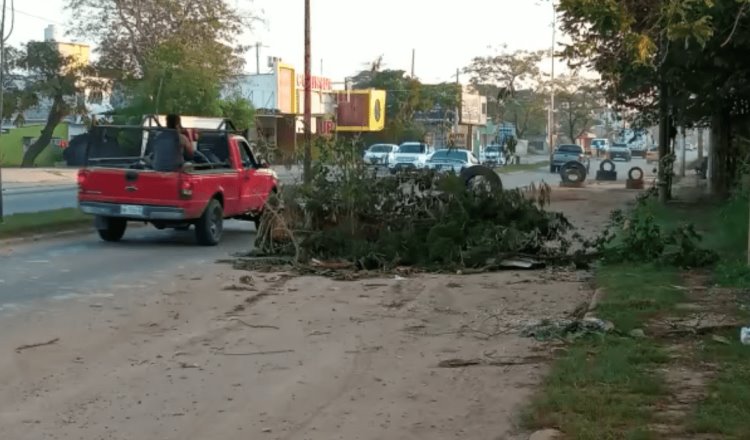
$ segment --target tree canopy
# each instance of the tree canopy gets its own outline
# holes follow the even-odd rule
[[[247,49],[237,43],[238,37],[252,26],[257,17],[250,12],[236,9],[226,0],[66,0],[66,9],[76,11],[72,19],[70,33],[74,36],[93,40],[100,55],[100,64],[117,76],[139,76],[146,69],[153,50],[160,48],[165,44],[197,49],[205,58],[201,59],[207,64],[220,60],[223,69],[238,70],[243,64],[242,53]]]
[[[6,68],[5,94],[3,113],[3,120],[12,120],[18,125],[23,125],[23,113],[40,105],[49,106],[49,110],[45,124],[39,136],[29,147],[23,157],[22,166],[33,166],[35,159],[50,143],[54,130],[67,116],[75,114],[86,116],[86,99],[95,99],[101,95],[97,93],[104,85],[94,76],[95,72],[91,66],[81,64],[77,58],[61,55],[55,43],[50,42],[33,42],[27,44],[24,49],[6,48],[5,56]]]

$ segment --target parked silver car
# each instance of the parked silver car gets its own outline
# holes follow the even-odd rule
[[[459,173],[464,169],[475,165],[479,165],[479,161],[472,152],[462,149],[442,149],[435,151],[428,160],[426,166],[429,169],[441,172],[448,172],[452,171],[457,174]]]

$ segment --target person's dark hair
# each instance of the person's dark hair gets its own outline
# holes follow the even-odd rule
[[[167,128],[172,129],[177,129],[181,124],[181,120],[179,115],[175,114],[168,114],[166,118]]]

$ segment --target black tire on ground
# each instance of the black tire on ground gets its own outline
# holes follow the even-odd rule
[[[607,160],[602,161],[599,168],[602,171],[607,171],[612,172],[610,171],[615,171],[616,167],[615,163],[611,160],[609,159],[605,159]]]
[[[576,183],[580,182],[585,181],[587,174],[586,167],[579,162],[575,161],[569,161],[563,165],[560,169],[560,175],[563,182],[570,183]],[[574,176],[576,178],[570,178]]]
[[[643,180],[644,173],[642,169],[639,167],[633,167],[629,170],[628,175],[628,179],[631,180]],[[634,177],[634,173],[637,174],[637,177]]]
[[[201,245],[206,246],[215,246],[220,242],[223,231],[223,209],[218,200],[212,199],[195,225],[197,242]]]
[[[101,218],[101,221],[104,227],[102,228],[98,228],[98,232],[101,239],[108,242],[117,242],[121,240],[127,228],[127,220],[123,218],[111,217]]]
[[[482,180],[487,182],[493,191],[498,191],[503,189],[501,178],[494,170],[488,167],[480,165],[475,165],[462,170],[460,174],[461,179],[465,182],[467,187],[471,186],[475,178],[480,177]]]

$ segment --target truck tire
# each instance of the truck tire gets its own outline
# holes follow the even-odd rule
[[[195,225],[196,237],[198,244],[205,246],[215,246],[220,242],[223,231],[223,209],[218,200],[212,199]]]
[[[101,217],[97,219],[97,229],[101,239],[107,242],[117,242],[121,240],[127,228],[127,220],[123,218],[111,217]]]
[[[577,161],[569,161],[562,166],[560,172],[561,180],[566,183],[577,183],[585,181],[587,175],[587,171],[584,165]]]
[[[639,167],[634,167],[629,170],[628,175],[628,179],[631,180],[639,181],[643,180],[644,174],[643,170]]]
[[[502,182],[498,174],[491,168],[481,165],[474,165],[460,171],[460,176],[468,188],[472,188],[475,183],[483,181],[487,183],[491,191],[502,191],[503,187]],[[480,178],[481,180],[475,181],[476,178]]]
[[[610,172],[615,171],[616,167],[614,162],[610,159],[605,159],[607,160],[602,161],[599,167],[600,171]]]

